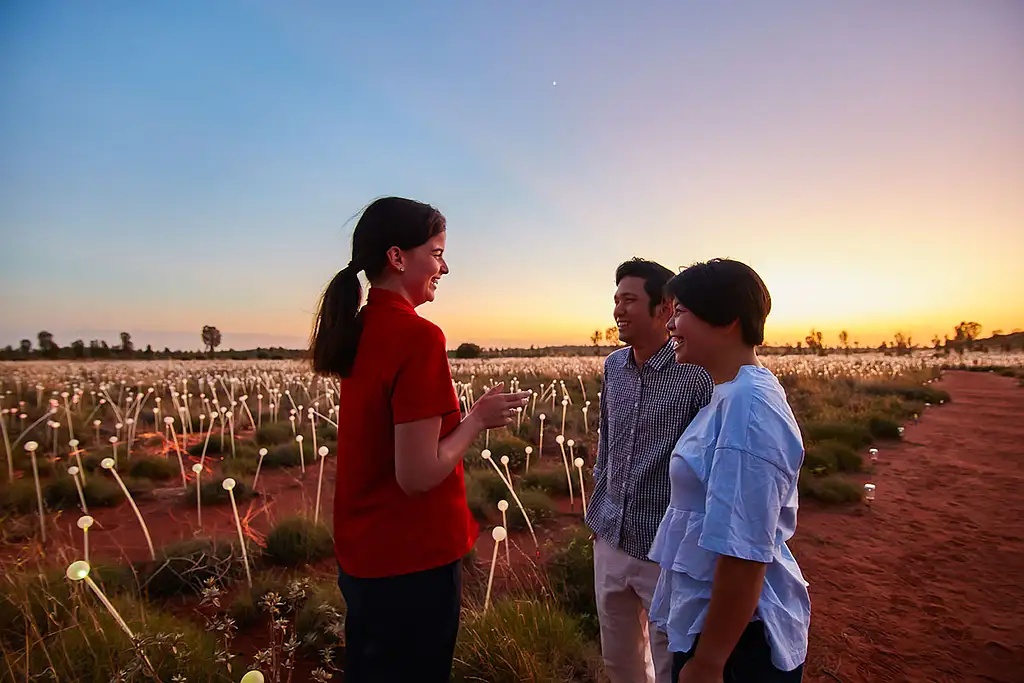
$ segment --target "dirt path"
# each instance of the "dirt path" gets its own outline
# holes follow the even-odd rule
[[[804,505],[792,547],[811,586],[812,624],[806,680],[851,683],[977,681],[1015,683],[1024,681],[1024,392],[1014,381],[990,373],[948,373],[938,386],[950,392],[953,402],[929,408],[918,425],[907,425],[904,442],[880,449],[877,470],[862,480],[877,484],[877,498],[869,511],[828,511]]]

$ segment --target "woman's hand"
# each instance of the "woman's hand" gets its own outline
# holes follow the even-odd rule
[[[723,668],[710,665],[695,657],[687,661],[680,673],[677,683],[723,683]]]
[[[503,393],[504,383],[500,382],[481,396],[473,405],[468,416],[476,421],[482,429],[494,429],[506,426],[512,422],[515,416],[515,409],[525,407],[531,392]]]

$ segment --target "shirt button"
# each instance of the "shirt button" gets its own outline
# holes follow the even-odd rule
[[[640,403],[636,402],[634,403],[634,407],[638,407]]]

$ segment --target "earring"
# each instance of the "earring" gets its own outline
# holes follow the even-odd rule
[[[404,273],[405,270],[404,267],[400,267],[400,272]]]

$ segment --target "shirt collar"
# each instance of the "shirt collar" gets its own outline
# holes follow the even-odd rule
[[[415,313],[415,309],[405,297],[398,293],[384,288],[371,286],[368,294],[367,305],[380,306]]]
[[[675,360],[674,346],[669,338],[660,349],[645,362],[644,366],[649,366],[652,371],[660,371],[666,367],[671,362]],[[631,347],[627,347],[626,364],[631,365],[635,368],[637,367],[634,355]]]

